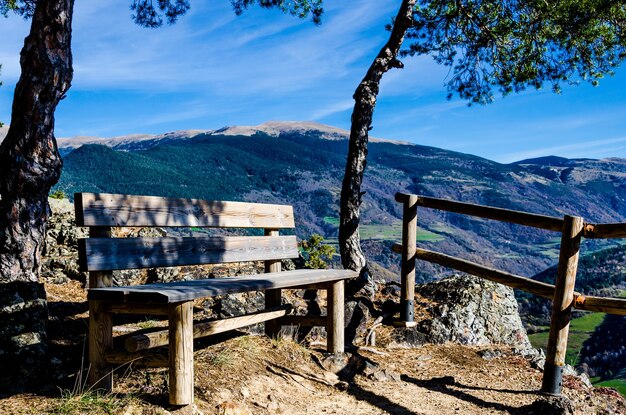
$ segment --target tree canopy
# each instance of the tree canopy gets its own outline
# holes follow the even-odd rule
[[[190,0],[130,0],[130,8],[133,20],[138,24],[145,27],[154,28],[162,26],[164,22],[174,24],[180,16],[184,14],[191,8]],[[301,18],[310,16],[315,24],[321,23],[321,16],[323,12],[323,0],[230,0],[234,11],[238,16],[252,5],[257,5],[263,8],[278,8],[283,12]],[[25,17],[32,17],[37,0],[0,0],[0,13],[6,17],[10,12],[14,12]]]
[[[509,0],[503,1],[481,0],[419,0],[416,5],[413,16],[414,22],[407,32],[408,46],[402,52],[403,56],[429,54],[439,63],[451,67],[451,74],[446,81],[449,99],[455,94],[471,103],[489,104],[494,98],[494,88],[504,95],[531,87],[539,89],[547,82],[555,92],[560,92],[562,83],[572,84],[584,79],[594,85],[606,74],[611,74],[626,56],[626,2],[606,0]]]

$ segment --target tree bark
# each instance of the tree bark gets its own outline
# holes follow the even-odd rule
[[[393,25],[388,41],[380,51],[372,63],[363,79],[357,88],[354,95],[355,104],[352,115],[349,145],[345,174],[343,179],[340,204],[339,244],[343,267],[360,272],[358,287],[354,287],[349,291],[353,291],[369,286],[370,290],[374,290],[374,284],[368,272],[367,261],[361,248],[359,231],[360,215],[360,208],[364,192],[361,191],[363,176],[367,161],[368,132],[371,128],[373,114],[381,80],[383,75],[392,68],[403,68],[402,64],[397,58],[406,32],[413,22],[413,10],[417,0],[403,0]]]
[[[20,60],[22,72],[14,93],[10,128],[0,148],[0,314],[2,321],[0,328],[0,365],[5,375],[12,371],[25,382],[40,377],[47,351],[46,334],[47,304],[44,290],[38,282],[42,248],[45,242],[46,221],[50,212],[47,198],[50,188],[59,180],[62,164],[54,135],[54,110],[69,88],[72,77],[71,28],[74,0],[39,0],[35,8],[30,33],[25,41]]]

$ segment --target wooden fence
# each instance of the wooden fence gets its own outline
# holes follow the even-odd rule
[[[402,254],[401,281],[401,319],[408,326],[414,325],[415,260],[419,259],[445,266],[537,295],[553,301],[549,338],[541,392],[560,395],[572,308],[584,310],[622,315],[626,315],[626,299],[586,296],[574,291],[581,238],[626,238],[626,223],[600,224],[585,223],[582,217],[566,215],[562,218],[535,214],[524,212],[402,193],[397,193],[395,199],[403,205],[402,244],[395,244],[392,250]],[[561,233],[561,241],[557,277],[554,285],[541,282],[440,253],[416,247],[417,233],[417,210],[418,206],[522,225]]]

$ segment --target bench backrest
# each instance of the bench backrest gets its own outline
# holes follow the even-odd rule
[[[94,272],[128,269],[209,264],[266,260],[271,264],[278,260],[298,257],[297,241],[295,236],[278,236],[278,229],[293,229],[295,225],[292,206],[237,202],[233,202],[112,194],[76,193],[74,200],[77,226],[90,227],[90,238],[79,240],[79,266],[82,271]],[[266,236],[242,236],[135,238],[111,238],[110,227],[200,227],[223,228],[264,228]]]

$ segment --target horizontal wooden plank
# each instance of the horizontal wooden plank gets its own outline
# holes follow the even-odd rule
[[[122,303],[107,303],[103,306],[106,312],[121,314],[149,315],[159,316],[168,316],[168,309],[167,305],[130,305]]]
[[[616,298],[606,298],[594,296],[586,296],[578,294],[579,295],[575,295],[574,306],[576,309],[620,315],[626,315],[626,299]]]
[[[419,206],[463,214],[495,220],[527,226],[559,232],[562,231],[563,223],[563,219],[559,217],[555,217],[487,206],[460,202],[450,200],[419,196],[418,195],[417,204]],[[410,195],[402,193],[397,193],[395,197],[396,201],[400,202],[404,202]]]
[[[283,306],[275,309],[261,311],[254,313],[219,320],[203,321],[195,322],[193,328],[193,338],[196,339],[237,329],[286,316],[291,310],[291,306]],[[132,353],[156,347],[164,346],[169,344],[169,329],[130,335],[125,341],[125,348],[128,352]]]
[[[327,316],[310,316],[292,315],[288,315],[279,319],[279,324],[284,325],[292,325],[306,327],[327,327]]]
[[[528,278],[509,273],[481,265],[465,260],[440,253],[419,248],[417,248],[415,256],[416,258],[448,267],[495,282],[528,292],[547,299],[552,300],[554,295],[555,286]],[[396,243],[393,247],[393,252],[401,252],[402,246]]]
[[[169,356],[166,349],[160,352],[150,351],[143,351],[135,353],[129,353],[125,351],[113,351],[105,354],[104,359],[109,365],[116,368],[127,364],[132,363],[133,367],[146,367],[153,368],[168,367],[169,363]]]
[[[89,289],[88,294],[89,300],[110,301],[146,304],[173,303],[220,295],[270,289],[287,288],[296,288],[314,283],[335,281],[353,278],[359,276],[355,271],[331,269],[310,270],[306,269],[272,273],[268,273],[251,276],[184,281],[171,283]]]
[[[268,204],[224,201],[211,201],[188,199],[96,193],[75,193],[75,203],[76,222],[78,226],[146,227],[228,227],[251,228],[295,228],[293,206]]]
[[[79,266],[82,271],[97,271],[193,265],[268,260],[277,260],[298,257],[297,241],[295,236],[248,237],[242,236],[216,236],[218,237],[148,238],[89,238],[79,240]]]
[[[585,231],[585,238],[601,238],[605,239],[614,238],[626,238],[626,223],[610,223],[608,224],[597,224],[589,225]]]

